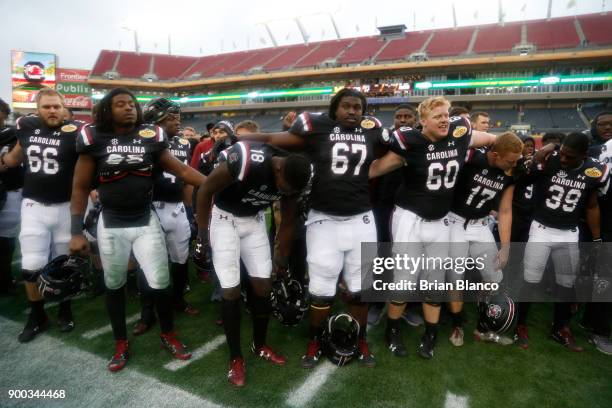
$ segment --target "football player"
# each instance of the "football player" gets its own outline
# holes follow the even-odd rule
[[[422,257],[448,257],[450,233],[448,216],[459,172],[463,166],[468,149],[492,145],[496,139],[495,135],[472,130],[470,121],[462,117],[449,117],[450,102],[442,97],[431,97],[422,102],[417,109],[422,130],[405,127],[394,132],[391,150],[370,167],[370,177],[377,177],[398,168],[403,167],[404,180],[396,196],[391,229],[394,243],[408,243],[402,252],[414,258]],[[418,348],[419,355],[426,359],[433,357],[440,311],[440,292],[424,291],[423,311],[426,329]],[[399,355],[404,354],[401,350],[405,348],[400,334],[399,320],[405,309],[407,299],[402,294],[401,298],[388,303],[388,326],[387,331],[391,349],[400,350]],[[422,275],[421,279],[430,282],[444,282],[444,270],[432,268],[426,271],[395,271],[394,277],[396,281],[404,280],[415,282]],[[394,245],[394,251],[399,251],[400,245]]]
[[[12,264],[13,254],[15,247],[15,238],[19,233],[21,198],[21,191],[24,175],[23,166],[10,169],[6,172],[0,174],[0,295],[5,294],[13,294],[16,288],[13,282],[11,271],[12,271]],[[17,141],[14,127],[5,125],[5,121],[10,113],[9,105],[0,98],[0,153],[8,153],[15,145]]]
[[[363,115],[367,108],[366,98],[361,92],[346,88],[339,91],[332,99],[327,114],[301,113],[288,131],[272,134],[247,135],[247,139],[260,141],[291,149],[303,149],[310,157],[314,167],[314,174],[310,199],[310,209],[306,223],[307,258],[309,278],[310,308],[310,337],[306,353],[302,358],[302,366],[309,369],[315,366],[321,354],[320,341],[323,323],[330,313],[341,273],[348,292],[350,314],[358,321],[361,329],[359,344],[359,360],[368,367],[373,367],[376,363],[366,340],[367,314],[368,305],[361,300],[362,265],[361,258],[361,242],[376,242],[376,228],[369,198],[368,169],[375,157],[375,148],[386,148],[389,140],[389,133],[376,118]],[[363,275],[367,274],[368,262],[364,262]]]
[[[541,281],[548,259],[552,258],[555,274],[557,301],[554,306],[553,325],[551,335],[553,339],[572,351],[580,352],[583,348],[577,345],[569,328],[571,313],[570,301],[574,296],[574,284],[579,265],[578,226],[580,216],[584,213],[594,241],[601,241],[600,228],[600,210],[598,202],[598,192],[605,193],[608,186],[608,166],[587,156],[589,137],[580,133],[572,133],[565,138],[559,150],[552,153],[540,163],[535,163],[531,170],[535,181],[535,200],[542,204],[535,207],[524,258],[524,279],[518,311],[516,338],[518,345],[524,349],[528,348],[529,340],[527,327],[528,301],[537,295],[537,284]],[[538,157],[544,157],[556,148],[551,144],[538,151]]]
[[[191,200],[193,193],[193,186],[185,185],[172,174],[157,170],[153,190],[153,205],[158,216],[165,235],[165,240],[170,262],[170,273],[172,280],[173,302],[174,308],[189,315],[194,315],[200,312],[184,300],[184,292],[188,278],[188,267],[189,243],[191,234],[190,219],[193,223],[193,210],[191,206]],[[189,164],[191,151],[189,141],[179,136],[180,122],[180,106],[165,98],[157,98],[150,101],[144,108],[144,121],[161,127],[165,132],[168,139],[170,152],[178,159],[184,163]],[[133,329],[133,334],[140,335],[149,329],[154,320],[153,299],[146,296],[151,291],[140,287],[142,308],[140,320]],[[142,276],[139,282],[141,286],[146,283]]]
[[[36,283],[39,271],[54,257],[67,254],[70,237],[69,204],[71,193],[71,182],[77,158],[75,147],[75,141],[79,126],[76,122],[64,120],[64,100],[61,94],[51,88],[42,88],[36,96],[37,116],[20,117],[17,122],[17,142],[14,148],[0,157],[0,169],[5,170],[19,166],[23,161],[26,169],[21,207],[21,226],[19,238],[22,255],[22,270],[27,295],[31,310],[25,327],[18,337],[20,342],[28,342],[48,327],[48,319],[43,306],[43,299],[37,288]],[[70,301],[64,301],[59,306],[58,321],[61,331],[71,331],[74,327]]]
[[[374,187],[373,189],[373,212],[375,217],[377,230],[377,242],[392,242],[390,227],[391,215],[393,211],[395,195],[402,181],[403,177],[401,170],[399,169],[371,181]],[[402,104],[397,107],[394,113],[394,124],[389,130],[392,132],[403,127],[409,127],[413,128],[417,123],[417,117],[415,109],[411,106],[406,104]],[[377,324],[382,316],[384,307],[384,302],[379,303],[371,303],[368,315],[368,324]],[[412,326],[418,326],[423,324],[422,317],[411,308],[407,308],[406,312],[403,314],[403,318]],[[396,350],[396,352],[401,352],[401,350]],[[386,254],[380,254],[382,257]]]
[[[484,268],[479,270],[483,282],[500,283],[503,277],[502,271],[508,260],[511,239],[512,205],[514,186],[513,170],[522,154],[523,144],[516,134],[508,132],[499,136],[493,146],[488,149],[469,149],[465,165],[459,176],[449,217],[450,226],[451,258],[483,258]],[[456,347],[462,346],[464,342],[462,315],[463,304],[460,292],[454,291],[449,307],[453,330],[449,340]],[[477,340],[500,342],[505,345],[513,343],[511,339],[501,337],[495,333],[482,331],[478,328],[473,332]],[[498,254],[494,236],[489,226],[491,221],[489,214],[494,210],[498,212],[499,229],[501,248]],[[465,279],[465,272],[450,271],[450,281]]]
[[[612,341],[610,340],[611,328],[610,323],[612,315],[612,304],[608,302],[591,302],[586,304],[584,315],[580,325],[593,333],[589,336],[589,341],[601,352],[608,355],[612,354]],[[589,156],[597,159],[605,163],[609,166],[612,161],[612,143],[610,140],[612,137],[612,112],[602,112],[594,117],[591,133],[593,140],[593,145],[589,151]],[[599,203],[601,212],[601,237],[604,242],[608,242],[612,241],[612,197],[609,192],[605,195],[600,197]]]
[[[89,244],[83,233],[82,219],[94,178],[98,179],[98,193],[102,208],[97,231],[98,246],[103,267],[105,284],[107,290],[106,303],[115,340],[115,352],[107,368],[113,372],[123,369],[129,356],[125,317],[125,292],[126,274],[130,253],[133,253],[145,276],[155,302],[161,328],[161,344],[177,359],[189,359],[191,355],[177,338],[173,326],[172,296],[169,289],[170,279],[168,268],[168,257],[163,232],[157,217],[151,210],[155,167],[158,166],[189,184],[195,185],[203,182],[204,176],[174,157],[168,148],[168,143],[164,130],[158,126],[144,124],[140,108],[133,94],[125,88],[115,88],[101,100],[94,124],[83,127],[77,139],[77,149],[79,156],[75,171],[71,204],[71,231],[70,250],[74,253],[88,253]]]
[[[265,144],[239,142],[221,153],[218,166],[212,171],[206,181],[198,190],[197,209],[199,234],[194,259],[198,263],[209,262],[206,258],[212,249],[212,261],[223,292],[222,319],[230,354],[228,379],[234,386],[243,386],[245,382],[245,364],[240,348],[240,260],[244,261],[251,283],[253,297],[250,302],[253,325],[252,353],[277,365],[285,365],[285,359],[266,344],[267,327],[271,310],[270,297],[272,265],[270,248],[263,211],[274,201],[281,200],[282,222],[280,228],[280,250],[275,254],[274,263],[277,273],[283,273],[287,266],[288,249],[291,243],[296,197],[306,185],[310,177],[310,163],[304,156],[291,155]]]

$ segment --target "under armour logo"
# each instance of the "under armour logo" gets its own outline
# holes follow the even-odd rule
[[[219,218],[219,219],[224,220],[222,219],[228,220],[228,216],[222,215],[220,213]]]
[[[112,145],[116,145],[118,144],[118,140],[115,138],[111,140]]]
[[[61,132],[59,131],[54,131],[53,134],[55,136],[60,136],[61,134]]]
[[[567,173],[565,171],[561,170],[557,173],[557,175],[559,178],[563,178],[567,177]]]
[[[454,146],[455,144],[455,142],[453,141],[449,141],[448,144],[448,146]]]
[[[26,202],[26,207],[33,207],[33,203],[29,202],[27,204]]]
[[[587,176],[580,174],[582,175],[579,175],[577,176],[578,180],[585,180],[585,177]]]
[[[141,144],[142,142],[142,140],[137,139],[133,139],[132,143],[135,144]]]
[[[434,146],[430,144],[428,147],[429,152],[430,151],[432,151],[436,148]]]
[[[363,131],[363,129],[361,128],[356,128],[355,131],[355,133],[362,133]]]
[[[499,180],[503,180],[504,176],[502,175],[497,175],[497,179]]]

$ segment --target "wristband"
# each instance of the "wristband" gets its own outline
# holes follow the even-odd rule
[[[82,235],[83,233],[84,228],[83,221],[83,214],[72,214],[71,217],[71,235]]]

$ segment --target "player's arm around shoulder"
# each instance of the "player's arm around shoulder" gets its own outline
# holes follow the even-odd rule
[[[206,178],[206,177],[196,170],[182,162],[172,155],[172,154],[168,149],[164,149],[161,153],[158,160],[159,165],[166,171],[174,175],[187,184],[198,186],[202,184]]]
[[[10,168],[17,167],[23,162],[24,158],[24,152],[18,140],[14,147],[9,152],[0,154],[0,172],[6,171]]]
[[[385,155],[380,158],[373,161],[369,168],[369,178],[376,178],[393,171],[401,167],[405,164],[405,159],[393,151],[389,150]]]
[[[497,136],[493,134],[476,130],[472,130],[472,134],[470,142],[470,148],[479,148],[487,146],[491,146],[496,142]]]

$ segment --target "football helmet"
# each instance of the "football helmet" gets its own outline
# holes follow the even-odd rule
[[[298,324],[304,316],[308,308],[308,303],[306,294],[300,282],[290,277],[286,279],[278,278],[272,283],[271,295],[271,303],[273,314],[283,325],[290,326],[294,326]]]
[[[37,285],[40,292],[46,301],[56,301],[60,302],[73,297],[85,290],[88,282],[87,275],[89,268],[87,260],[80,257],[62,255],[55,258],[44,267],[37,278]]]
[[[347,313],[338,313],[328,317],[324,329],[321,339],[321,347],[323,352],[331,362],[339,366],[343,366],[349,363],[359,354],[359,336],[360,326],[356,319]]]
[[[513,324],[516,314],[516,310],[514,302],[506,293],[500,292],[491,292],[484,295],[479,301],[477,307],[479,316],[478,325],[478,329],[483,332],[493,332],[501,334],[508,330]]]
[[[161,121],[169,114],[180,114],[180,105],[166,98],[155,98],[147,103],[144,108],[143,113],[145,122],[155,124]]]
[[[84,221],[84,234],[87,239],[91,242],[95,242],[97,239],[97,229],[98,221],[102,207],[100,202],[96,202],[89,210],[86,215]]]

